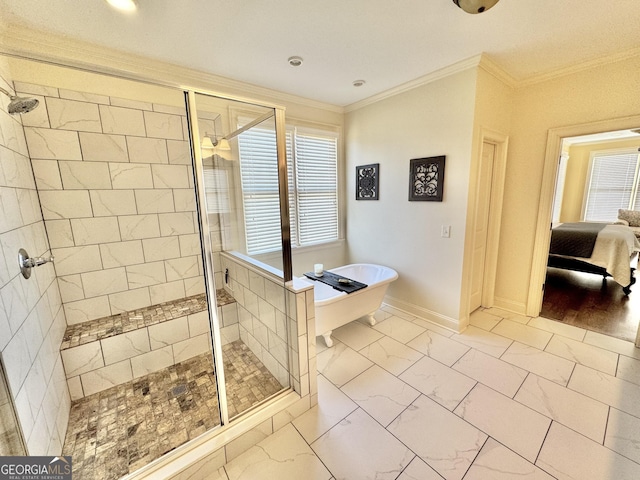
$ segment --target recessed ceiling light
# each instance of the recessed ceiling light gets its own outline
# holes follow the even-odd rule
[[[291,66],[298,67],[302,65],[303,61],[302,57],[297,56],[293,56],[288,58],[288,62]]]
[[[353,86],[355,87],[359,87],[363,86],[366,82],[365,80],[357,80],[353,82]]]
[[[137,4],[136,0],[106,0],[109,5],[118,10],[126,12],[132,12],[137,10]]]

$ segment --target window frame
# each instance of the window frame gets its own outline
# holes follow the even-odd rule
[[[581,217],[583,221],[590,221],[595,222],[608,220],[603,220],[587,219],[589,207],[589,201],[591,194],[595,164],[598,157],[613,156],[635,155],[636,159],[633,179],[629,196],[629,201],[627,205],[618,207],[621,208],[640,211],[640,199],[638,194],[640,193],[640,151],[635,147],[625,147],[620,148],[590,151],[589,166],[585,181],[585,185]],[[617,216],[616,210],[615,217],[609,221],[614,221]]]
[[[286,124],[287,152],[287,167],[290,219],[291,241],[291,247],[293,251],[301,252],[310,249],[328,246],[343,241],[343,220],[341,187],[342,183],[341,154],[342,131],[340,127],[333,125],[318,124],[311,122],[294,120],[287,118]],[[303,136],[316,136],[335,139],[335,201],[335,236],[330,239],[300,243],[300,190],[298,175],[299,162],[296,156],[296,134]],[[281,250],[280,245],[269,250],[250,251],[250,246],[247,241],[245,190],[242,173],[242,162],[240,150],[240,138],[238,138],[238,172],[240,184],[239,194],[241,208],[239,212],[239,220],[242,226],[242,237],[247,255],[254,256],[268,255]],[[249,116],[250,112],[235,112],[234,122],[235,126],[242,125],[245,116]]]

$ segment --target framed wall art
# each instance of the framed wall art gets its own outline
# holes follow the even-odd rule
[[[443,199],[444,175],[445,171],[445,156],[436,156],[427,158],[411,159],[410,163],[409,196],[409,201],[436,201],[441,202]]]
[[[356,166],[356,200],[378,200],[379,192],[379,164],[374,164]]]

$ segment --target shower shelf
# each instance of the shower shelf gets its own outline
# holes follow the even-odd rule
[[[207,310],[206,294],[200,294],[188,297],[114,315],[68,326],[63,338],[60,350],[64,350],[136,330]],[[218,307],[236,302],[226,291],[221,289],[216,292]]]

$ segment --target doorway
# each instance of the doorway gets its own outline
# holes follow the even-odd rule
[[[640,313],[640,292],[632,292],[627,297],[613,278],[561,268],[547,267],[550,237],[550,224],[590,221],[616,222],[618,208],[627,208],[626,204],[612,204],[606,218],[595,218],[592,212],[595,187],[591,185],[592,174],[591,167],[595,153],[617,151],[635,145],[636,151],[640,143],[640,135],[634,131],[640,123],[640,117],[628,118],[562,128],[550,131],[549,135],[538,222],[531,286],[527,314],[531,316],[541,316],[629,341],[636,340]],[[538,291],[537,285],[543,286]]]
[[[469,296],[468,311],[470,313],[481,307],[492,308],[494,300],[495,281],[504,189],[508,136],[486,129],[482,129],[479,143],[481,146],[480,159],[475,175],[475,186],[474,205],[471,211],[473,215],[472,221],[469,252],[470,264],[470,274],[464,277],[469,278],[468,285]]]

